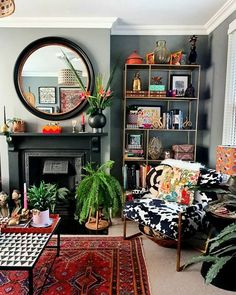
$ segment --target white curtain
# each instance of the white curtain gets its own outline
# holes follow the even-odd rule
[[[228,51],[227,64],[226,83],[225,98],[224,115],[223,132],[222,145],[236,145],[236,19],[229,26],[228,36],[229,34],[228,43]]]

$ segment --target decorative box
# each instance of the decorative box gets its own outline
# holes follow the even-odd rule
[[[182,153],[174,152],[174,159],[183,160],[187,160],[192,161],[193,159],[193,153]]]
[[[172,145],[172,149],[174,152],[181,153],[193,153],[194,151],[194,145],[184,144],[182,145]]]
[[[194,145],[191,145],[185,144],[183,145],[174,145],[173,144],[172,149],[174,153],[174,159],[183,160],[193,160],[194,156]]]

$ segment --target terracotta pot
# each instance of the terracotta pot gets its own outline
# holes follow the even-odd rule
[[[21,132],[25,132],[25,122],[23,121],[14,121],[13,123],[12,130],[14,133]]]
[[[131,55],[130,54],[126,60],[126,64],[141,64],[143,63],[143,59],[139,54],[138,56],[136,49]]]

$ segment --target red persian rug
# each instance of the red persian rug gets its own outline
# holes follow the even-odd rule
[[[140,239],[125,240],[121,237],[62,237],[61,242],[61,249],[59,257],[55,257],[55,249],[46,249],[41,256],[34,269],[34,294],[57,295],[63,294],[70,295],[150,295],[147,272]],[[28,292],[28,273],[25,271],[0,271],[0,295],[26,295]]]

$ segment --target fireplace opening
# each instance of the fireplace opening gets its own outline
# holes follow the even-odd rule
[[[43,179],[47,183],[54,183],[58,185],[58,187],[66,187],[70,192],[65,201],[59,201],[55,208],[55,213],[58,213],[62,219],[59,230],[64,234],[81,234],[86,233],[83,228],[79,225],[78,221],[74,220],[74,214],[76,205],[75,202],[75,193],[76,187],[81,180],[82,167],[84,166],[85,161],[85,157],[83,153],[80,153],[64,151],[57,152],[47,151],[39,152],[31,151],[26,153],[25,158],[25,174],[28,187],[32,185],[38,186]]]

